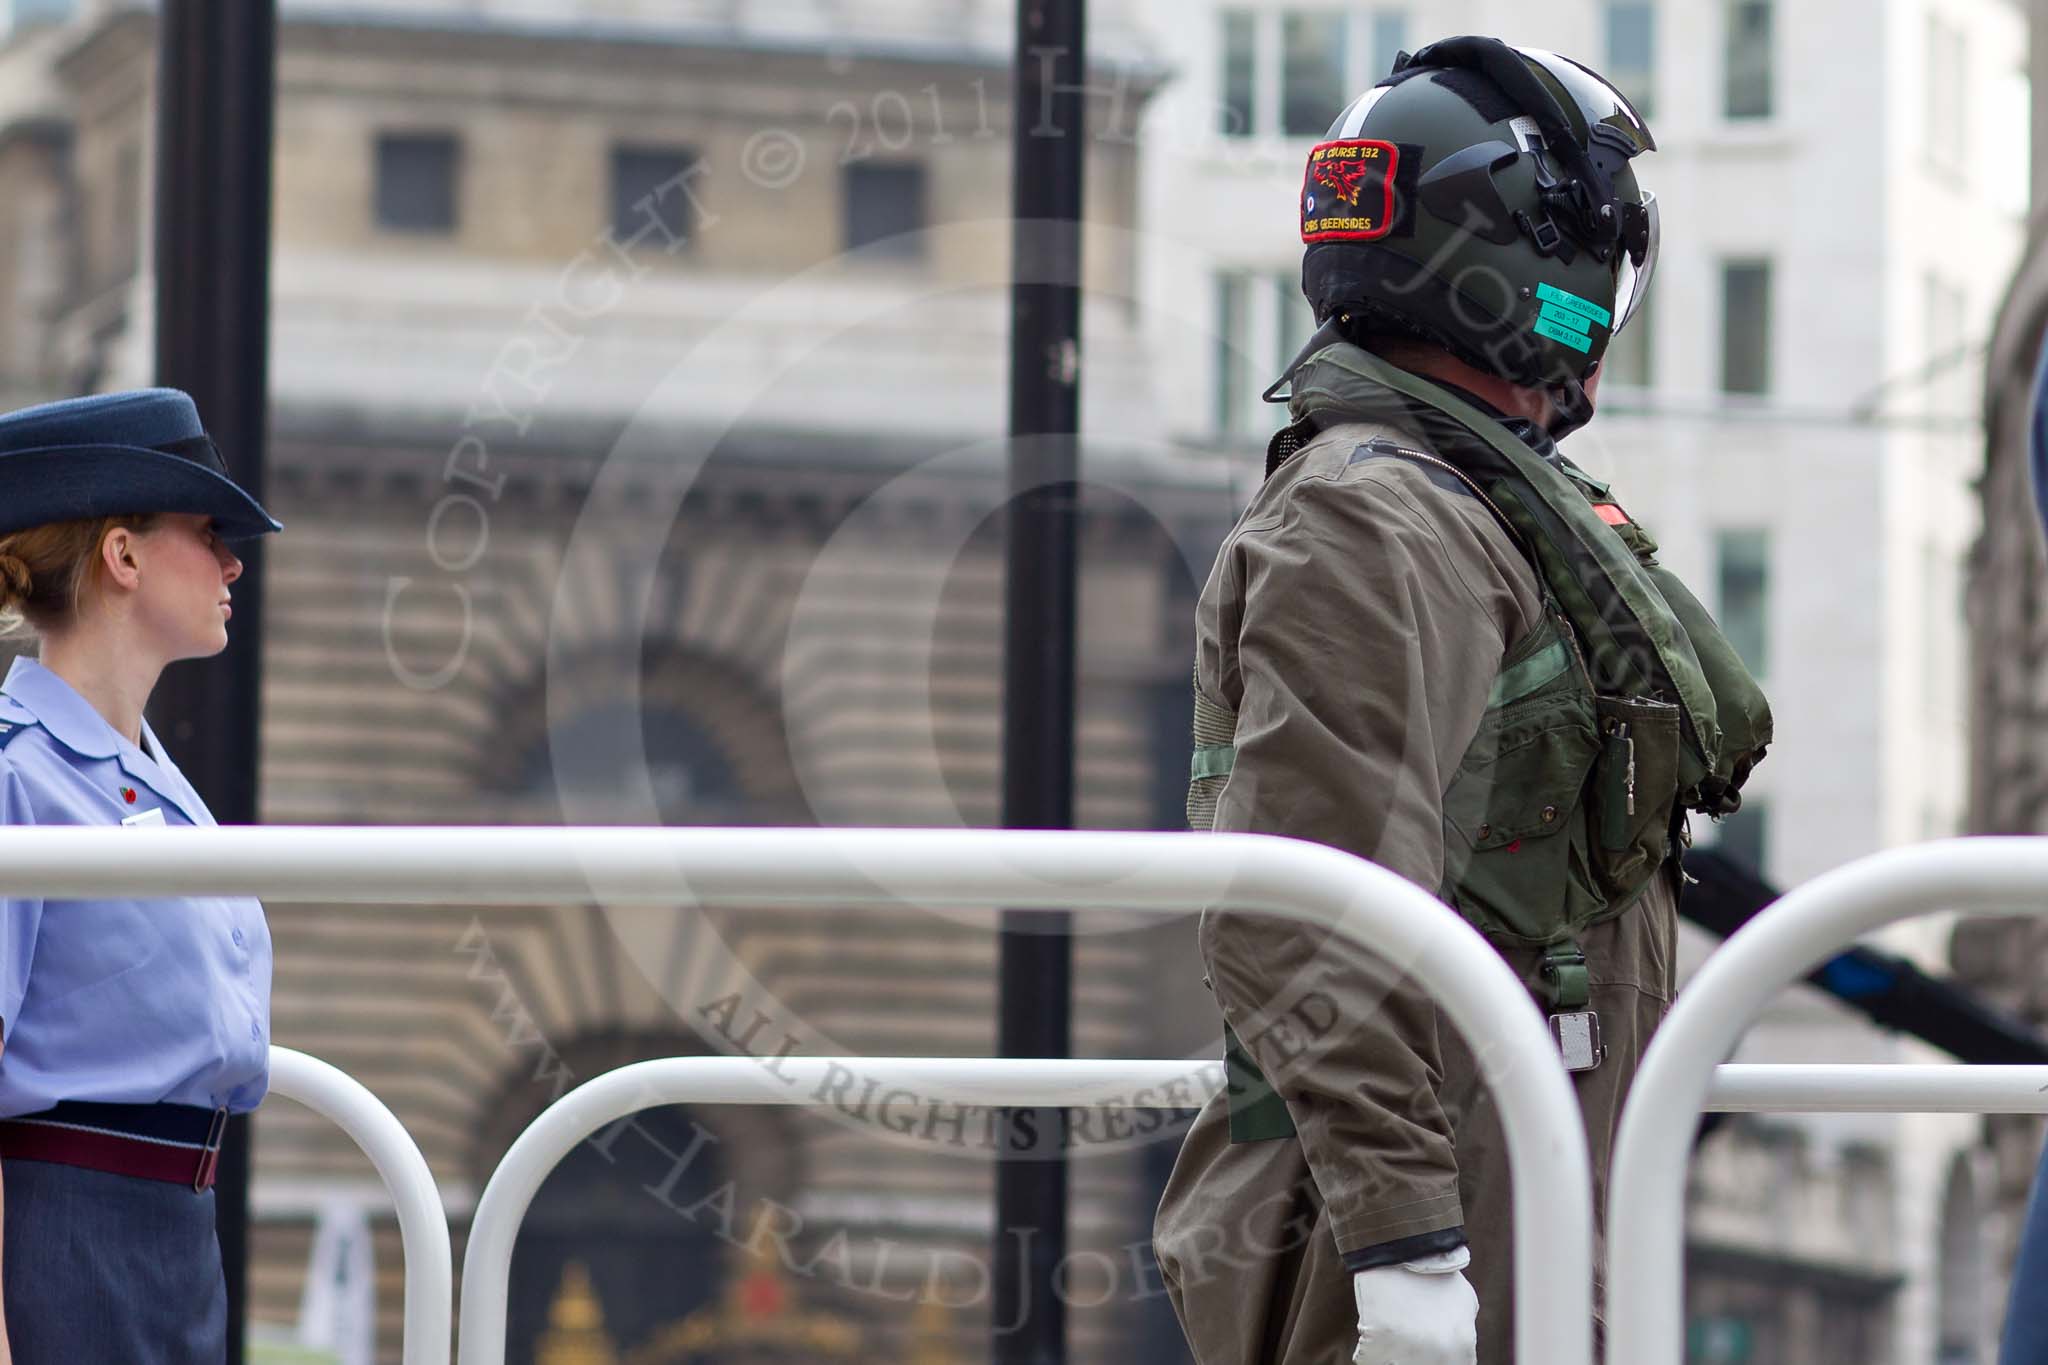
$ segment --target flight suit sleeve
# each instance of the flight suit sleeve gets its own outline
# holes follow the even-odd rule
[[[15,1021],[27,988],[29,972],[43,910],[43,899],[9,895],[0,889],[0,1058],[4,1058],[5,1043],[12,1038]],[[19,774],[4,756],[0,756],[0,827],[34,824],[28,794]]]
[[[1421,505],[1439,494],[1397,474],[1353,471],[1343,479],[1304,480],[1267,526],[1242,531],[1229,557],[1242,616],[1223,631],[1237,705],[1236,756],[1219,804],[1215,829],[1283,835],[1324,843],[1381,864],[1436,895],[1444,879],[1443,794],[1475,734],[1504,653],[1524,614],[1482,535],[1463,517]],[[1438,1013],[1426,993],[1360,948],[1310,927],[1231,913],[1204,916],[1203,954],[1226,1019],[1285,1101],[1340,1249],[1354,1265],[1383,1250],[1457,1243],[1463,1220],[1451,1131],[1437,1098],[1441,1075]]]

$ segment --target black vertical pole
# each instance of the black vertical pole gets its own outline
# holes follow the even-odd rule
[[[1010,402],[1011,484],[1008,504],[1002,821],[1010,828],[1072,828],[1076,643],[1081,222],[1085,165],[1085,0],[1019,0],[1013,182],[1013,323]],[[1066,1360],[1066,1313],[1055,1292],[1055,1271],[1065,1256],[1068,1181],[1057,1116],[1010,1114],[1011,1150],[998,1166],[994,1361],[999,1365],[1055,1365]],[[1066,915],[1006,915],[1001,941],[999,1047],[1002,1056],[1052,1058],[1070,1055],[1071,946]]]
[[[262,498],[266,423],[272,136],[275,77],[276,0],[163,0],[160,12],[155,248],[157,382],[190,392],[234,479]],[[167,670],[151,701],[152,723],[221,824],[256,823],[262,607],[261,541],[235,546],[248,568],[235,588],[236,612],[229,648],[217,659],[179,664]],[[243,1361],[246,1308],[250,1123],[241,1117],[229,1125],[216,1187],[222,1258],[228,1284],[229,1365]]]

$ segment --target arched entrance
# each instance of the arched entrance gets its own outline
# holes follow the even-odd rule
[[[787,1114],[760,1108],[664,1106],[643,1111],[592,1135],[556,1167],[533,1200],[514,1249],[507,1330],[507,1361],[514,1365],[772,1365],[862,1358],[872,1344],[863,1316],[813,1279],[791,1274],[781,1250],[795,1243],[793,1206],[802,1183],[802,1144]],[[639,1059],[695,1053],[696,1041],[671,1034],[589,1035],[558,1050],[562,1065],[576,1078],[586,1078]],[[481,1180],[552,1096],[523,1071],[508,1079],[477,1146],[476,1169]]]

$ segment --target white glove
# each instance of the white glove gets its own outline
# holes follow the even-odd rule
[[[1462,1272],[1470,1263],[1470,1250],[1463,1247],[1402,1264],[1365,1270],[1353,1275],[1360,1338],[1353,1357],[1354,1365],[1476,1365],[1476,1295]]]

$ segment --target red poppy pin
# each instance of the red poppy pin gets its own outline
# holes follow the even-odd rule
[[[125,803],[132,805],[136,803],[138,799],[138,793],[134,788],[124,786],[120,790],[121,795]]]

